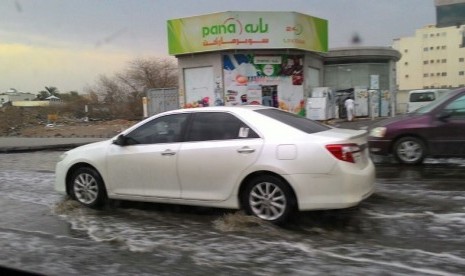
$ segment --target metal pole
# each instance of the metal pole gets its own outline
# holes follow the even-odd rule
[[[147,97],[143,97],[142,99],[143,107],[143,117],[146,118],[148,117],[147,102],[148,102]]]

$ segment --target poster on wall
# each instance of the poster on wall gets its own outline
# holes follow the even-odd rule
[[[303,74],[303,56],[299,55],[260,55],[238,54],[223,55],[223,67],[225,90],[226,105],[257,104],[269,105],[265,101],[273,95],[263,94],[264,88],[272,87],[276,87],[278,104],[273,105],[292,112],[299,113],[304,95],[303,83],[304,79]],[[268,92],[270,89],[264,89]]]

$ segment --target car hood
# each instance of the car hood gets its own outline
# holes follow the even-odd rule
[[[377,127],[383,127],[389,125],[393,125],[399,122],[405,123],[412,122],[419,120],[425,117],[425,114],[421,114],[409,113],[408,114],[400,115],[382,120],[370,126],[369,129],[370,130]]]
[[[99,149],[106,144],[108,145],[112,143],[114,139],[113,138],[107,140],[96,142],[80,146],[76,148],[72,149],[67,152],[71,153],[81,151],[88,151],[96,149]]]

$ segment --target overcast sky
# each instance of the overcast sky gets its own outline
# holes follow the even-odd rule
[[[56,86],[62,94],[73,90],[83,94],[83,87],[94,84],[100,75],[113,76],[114,73],[122,71],[129,61],[142,57],[168,57],[166,24],[167,20],[224,11],[294,11],[329,20],[329,48],[335,48],[352,46],[351,39],[357,33],[361,39],[359,46],[391,46],[393,39],[413,35],[417,29],[429,24],[434,24],[436,19],[435,13],[434,0],[238,0],[232,1],[212,0],[27,0],[0,0],[0,92],[4,92],[13,87],[19,91],[36,93],[48,86]]]

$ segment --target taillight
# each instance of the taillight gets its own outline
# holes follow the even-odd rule
[[[326,145],[326,149],[334,155],[337,159],[348,162],[353,163],[355,163],[354,154],[361,151],[360,147],[356,144],[329,144],[331,145]]]

